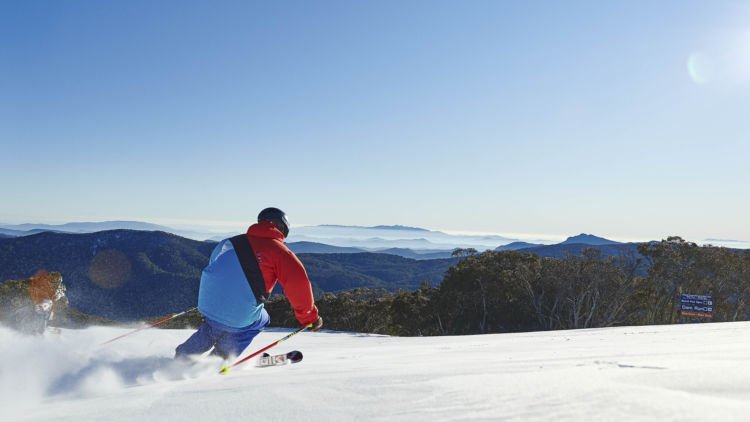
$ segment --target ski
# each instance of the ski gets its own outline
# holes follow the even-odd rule
[[[297,334],[302,332],[309,328],[313,327],[313,323],[310,323],[293,332],[292,332],[268,345],[253,353],[237,361],[230,365],[226,363],[223,365],[219,373],[224,375],[228,374],[230,369],[247,361],[273,347]],[[299,352],[299,358],[297,361],[301,360],[301,353]]]
[[[287,353],[275,355],[270,355],[266,353],[257,360],[256,367],[280,366],[290,363],[297,363],[301,361],[304,355],[299,351],[295,350]]]

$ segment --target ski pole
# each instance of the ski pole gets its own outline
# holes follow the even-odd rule
[[[238,365],[260,354],[284,341],[301,332],[313,326],[314,324],[310,323],[291,333],[258,350],[250,355],[235,362],[231,365],[227,366],[223,366],[220,371],[220,374],[224,374],[228,373],[229,369]]]
[[[197,307],[178,313],[170,315],[155,322],[149,324],[145,326],[132,331],[109,340],[99,345],[102,346],[108,344],[117,340],[135,333],[142,330],[154,327],[173,319],[191,312],[197,310]]]

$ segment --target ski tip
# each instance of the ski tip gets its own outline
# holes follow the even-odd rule
[[[219,374],[223,375],[227,375],[229,373],[229,369],[230,369],[228,365],[225,365],[220,369]]]
[[[287,357],[291,362],[292,363],[296,363],[300,362],[303,358],[303,354],[299,351],[296,350],[291,352],[287,353]]]

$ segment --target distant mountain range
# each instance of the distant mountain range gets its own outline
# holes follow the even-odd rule
[[[295,254],[306,253],[313,253],[324,254],[335,253],[339,254],[354,253],[363,253],[369,251],[361,248],[345,247],[334,246],[315,242],[299,241],[301,242],[295,242],[287,243],[287,245]]]
[[[44,224],[31,224],[5,225],[0,226],[0,232],[10,231],[20,235],[35,234],[39,232],[46,231],[73,233],[89,233],[108,230],[126,229],[131,230],[154,231],[162,231],[169,232],[173,230],[165,226],[136,221],[106,221],[102,222],[74,222],[56,225]]]
[[[455,248],[473,248],[481,251],[489,249],[496,250],[514,250],[537,253],[542,256],[563,257],[567,254],[580,254],[584,246],[599,246],[606,255],[633,254],[637,247],[633,244],[625,244],[589,234],[583,233],[556,244],[515,241],[509,238],[498,236],[456,235],[415,227],[382,225],[371,227],[336,225],[294,227],[287,243],[291,250],[300,254],[347,254],[368,252],[388,254],[417,260],[448,259]],[[26,224],[11,226],[0,226],[0,233],[3,237],[12,236],[26,236],[46,231],[84,233],[103,229],[122,228],[175,233],[182,237],[186,237],[184,233],[164,226],[134,221],[109,221],[98,223],[70,223],[58,225],[44,225]],[[225,233],[215,237],[214,242],[227,237],[235,233]]]
[[[498,251],[512,250],[535,253],[541,256],[562,258],[567,254],[579,255],[583,249],[590,247],[597,247],[607,256],[619,256],[637,253],[637,243],[622,243],[589,234],[582,234],[568,238],[563,242],[549,245],[524,242],[514,242],[494,248]],[[289,242],[288,246],[296,253],[314,253],[318,254],[333,253],[346,254],[350,253],[373,252],[396,255],[407,258],[422,260],[427,259],[442,259],[451,257],[452,251],[426,250],[403,248],[373,249],[334,246],[322,243],[301,241],[303,242]]]
[[[429,232],[429,230],[421,228],[415,227],[406,226],[398,225],[389,225],[367,226],[353,226],[341,225],[324,224],[316,227],[343,229],[363,229],[367,230],[371,229],[380,230],[389,230],[412,231],[416,231]]]
[[[496,251],[500,251],[517,250],[534,247],[541,246],[545,246],[540,244],[518,241],[503,245],[495,248]]]
[[[73,233],[92,233],[110,230],[129,230],[152,231],[161,231],[171,233],[183,237],[199,241],[208,240],[215,237],[219,240],[234,234],[230,233],[218,233],[215,231],[206,231],[198,229],[181,229],[155,224],[137,221],[104,221],[102,222],[75,222],[56,225],[44,224],[20,224],[14,225],[0,224],[0,235],[12,236],[16,237],[25,236],[46,232]]]
[[[470,235],[452,234],[415,227],[397,226],[376,226],[372,227],[329,225],[293,227],[290,233],[289,242],[311,242],[343,247],[349,247],[360,248],[372,251],[378,251],[390,249],[405,249],[418,250],[426,252],[448,252],[458,248],[474,248],[480,250],[493,249],[499,245],[511,242],[515,240],[506,237],[494,235]]]
[[[302,242],[291,242],[286,244],[290,249],[297,254],[303,253],[318,254],[342,254],[365,253],[375,253],[392,255],[419,260],[444,259],[452,257],[452,251],[432,250],[416,250],[405,248],[371,249],[335,246],[314,242],[300,241]]]
[[[156,231],[115,230],[92,233],[69,233],[47,232],[26,236],[0,239],[0,281],[27,278],[40,269],[62,272],[69,296],[72,306],[86,313],[118,320],[136,319],[176,312],[195,306],[200,275],[216,242],[195,241],[164,232]],[[458,258],[418,260],[387,254],[364,253],[341,253],[313,254],[300,252],[299,257],[304,264],[317,292],[337,291],[359,287],[394,289],[415,289],[423,280],[435,285],[441,282],[445,271],[457,262]],[[328,251],[341,252],[339,248],[329,247]],[[300,249],[311,246],[302,244]]]
[[[620,243],[589,234],[582,234],[571,237],[559,243],[547,239],[531,240],[522,240],[496,235],[479,235],[453,234],[411,226],[394,225],[362,226],[339,225],[293,226],[287,242],[291,244],[299,244],[300,249],[308,248],[305,243],[320,244],[328,247],[355,248],[338,250],[337,253],[352,253],[358,250],[388,253],[418,259],[427,259],[450,256],[450,252],[457,248],[473,248],[479,251],[492,250],[514,250],[563,244],[611,245]],[[247,227],[243,225],[230,229],[203,228],[196,226],[185,226],[173,227],[136,221],[105,221],[103,222],[78,222],[55,225],[45,224],[20,224],[14,225],[0,224],[0,238],[26,236],[47,231],[70,233],[91,233],[101,231],[123,229],[130,230],[163,231],[190,239],[202,241],[206,240],[217,241],[245,231]],[[709,238],[697,243],[740,249],[750,249],[750,241]]]
[[[569,237],[564,241],[559,244],[575,244],[598,245],[606,245],[621,244],[621,242],[618,242],[588,234],[583,233],[576,236]]]
[[[605,256],[623,256],[636,257],[640,256],[637,250],[639,243],[623,243],[614,241],[593,235],[583,233],[576,236],[569,237],[563,242],[556,244],[546,245],[522,242],[516,242],[496,248],[497,251],[510,250],[515,250],[521,252],[533,253],[545,257],[563,258],[568,255],[580,255],[584,249],[595,247]]]
[[[414,227],[395,225],[382,225],[370,227],[337,225],[311,226],[293,227],[287,243],[298,244],[301,249],[309,248],[308,244],[323,244],[329,247],[354,248],[363,251],[377,252],[382,251],[402,256],[413,256],[418,259],[450,256],[450,252],[457,248],[475,248],[479,250],[494,249],[498,245],[510,242],[515,239],[492,235],[456,235]],[[243,226],[234,232],[209,232],[194,228],[186,229],[177,229],[165,226],[134,221],[106,221],[104,222],[91,222],[69,223],[57,225],[39,224],[0,225],[0,234],[7,236],[26,236],[47,231],[65,233],[91,233],[101,231],[118,229],[167,232],[198,241],[208,240],[217,241],[246,230]],[[342,249],[340,253],[357,252],[351,249]]]
[[[622,243],[589,234],[582,233],[576,236],[569,237],[564,241],[560,243],[551,245],[525,242],[514,242],[494,248],[498,251],[511,250],[521,250],[533,248],[560,248],[564,245],[585,245],[592,246],[615,245],[623,244]]]

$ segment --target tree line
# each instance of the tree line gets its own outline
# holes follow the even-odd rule
[[[563,259],[543,258],[533,254],[510,251],[477,253],[473,250],[457,250],[465,258],[448,270],[441,284],[435,288],[426,283],[416,290],[391,293],[384,290],[361,288],[339,293],[324,293],[315,299],[328,329],[406,336],[455,335],[603,327],[628,325],[672,324],[680,321],[680,294],[712,295],[714,300],[713,321],[748,320],[748,303],[750,299],[750,251],[698,245],[678,237],[670,237],[664,241],[640,244],[635,256],[606,257],[594,248],[586,250],[579,256],[569,256]],[[277,295],[266,304],[274,325],[292,327],[297,325],[285,298]]]

